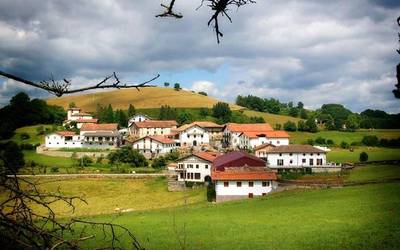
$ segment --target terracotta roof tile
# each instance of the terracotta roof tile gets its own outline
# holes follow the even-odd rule
[[[183,131],[187,129],[197,125],[198,126],[202,128],[218,128],[222,130],[223,126],[224,125],[220,125],[213,122],[205,121],[197,121],[189,124],[185,124],[181,126],[176,130],[179,131]]]
[[[134,122],[135,126],[139,128],[165,128],[177,126],[177,122],[174,120],[145,120],[147,121],[138,122]]]
[[[193,154],[194,155],[198,157],[207,161],[211,162],[217,157],[221,154],[217,152],[198,152]]]
[[[98,119],[79,119],[75,120],[77,123],[97,123],[98,121]]]
[[[71,131],[59,131],[55,133],[62,136],[72,136],[77,135],[75,132]]]
[[[151,136],[149,135],[138,139],[133,142],[136,142],[142,140],[146,138],[150,138],[151,139],[159,142],[165,144],[173,144],[177,143],[173,140],[165,136],[159,135],[153,135]]]
[[[270,143],[266,143],[262,144],[254,148],[255,151],[256,149],[256,151],[264,148],[269,146],[270,147],[276,147],[276,146]]]
[[[118,129],[118,125],[117,123],[103,124],[88,123],[84,123],[81,128],[80,130],[83,131],[111,131],[116,130]]]
[[[285,131],[271,131],[253,132],[248,132],[246,131],[241,134],[242,136],[242,134],[250,138],[266,137],[269,138],[288,138],[290,137],[288,133]]]
[[[228,172],[212,171],[211,176],[212,180],[220,180],[233,181],[238,180],[236,181],[243,180],[249,180],[247,181],[256,180],[277,180],[277,175],[273,172],[267,171],[247,172]]]
[[[224,126],[227,128],[231,131],[234,132],[258,132],[273,131],[273,129],[270,124],[266,123],[245,124],[244,124],[229,123]]]

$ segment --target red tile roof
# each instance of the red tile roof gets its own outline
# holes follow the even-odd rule
[[[55,133],[62,136],[72,136],[77,135],[75,132],[71,131],[59,131]]]
[[[266,171],[248,172],[228,172],[212,171],[211,176],[212,180],[235,181],[243,180],[247,181],[258,180],[277,180],[277,175],[273,172]]]
[[[266,166],[266,162],[259,158],[255,156],[242,151],[234,151],[220,156],[216,158],[213,162],[213,166],[215,170],[220,171],[224,171],[225,167],[241,167],[246,166],[257,167],[261,167]]]
[[[87,113],[75,113],[71,114],[71,116],[93,116],[91,114]]]
[[[266,137],[269,138],[288,138],[290,137],[288,133],[285,131],[265,131],[263,132],[244,132],[240,135],[244,135],[250,138]]]
[[[177,122],[174,120],[148,120],[144,121],[131,123],[134,124],[139,128],[165,128],[177,126]]]
[[[196,126],[196,125],[202,128],[220,128],[222,131],[223,125],[220,125],[213,122],[205,121],[196,121],[194,122],[189,124],[185,124],[180,127],[176,130],[181,131],[182,131],[194,126]]]
[[[177,143],[173,140],[165,136],[159,135],[147,135],[147,136],[137,139],[134,141],[132,142],[134,143],[138,141],[142,140],[146,138],[150,138],[151,139],[159,142],[165,144],[173,144]]]
[[[220,153],[216,152],[198,152],[193,154],[194,155],[200,158],[210,162],[213,162],[214,159],[220,155]]]
[[[113,131],[118,129],[118,125],[117,123],[103,124],[88,123],[84,123],[81,128],[80,130],[83,131]]]
[[[98,119],[79,119],[75,120],[77,123],[97,123],[98,121]]]
[[[276,147],[276,146],[270,143],[266,143],[262,144],[254,148],[255,151],[265,148],[269,146],[270,147]]]
[[[229,123],[225,125],[226,128],[233,132],[258,132],[273,131],[273,129],[270,124],[266,123],[245,124],[244,124]]]

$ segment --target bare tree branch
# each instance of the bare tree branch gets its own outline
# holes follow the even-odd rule
[[[112,74],[106,77],[101,81],[95,85],[83,88],[74,89],[70,89],[71,81],[63,78],[63,82],[56,81],[52,74],[49,80],[45,81],[41,81],[38,83],[28,80],[24,79],[20,77],[0,70],[0,75],[13,80],[35,87],[45,90],[59,97],[66,94],[70,94],[89,90],[98,89],[115,88],[119,89],[124,88],[135,88],[139,90],[139,88],[148,87],[154,87],[154,85],[147,85],[151,82],[159,78],[159,74],[147,81],[137,84],[122,84],[114,71]]]
[[[157,17],[174,17],[179,19],[183,17],[184,16],[180,13],[175,13],[173,9],[175,2],[175,0],[171,0],[171,1],[168,6],[161,4],[162,7],[166,9],[164,12],[158,15],[155,16]]]

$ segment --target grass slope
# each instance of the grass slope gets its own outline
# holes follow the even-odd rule
[[[146,249],[174,249],[183,248],[178,243],[185,241],[185,249],[396,249],[400,244],[400,209],[399,183],[350,187],[339,189],[303,190],[280,193],[265,198],[220,204],[201,204],[183,208],[131,213],[118,216],[113,215],[96,217],[98,221],[112,221],[126,226],[134,232]],[[96,242],[92,242],[86,247],[91,248],[95,247]],[[96,233],[101,236],[101,231]]]
[[[36,125],[32,126],[27,126],[19,128],[15,130],[15,134],[11,138],[7,140],[2,140],[5,141],[13,141],[19,144],[23,143],[30,144],[44,143],[44,135],[38,135],[36,129],[41,126],[51,129],[53,125]],[[27,133],[30,137],[29,139],[23,140],[21,138],[21,134],[23,133]]]
[[[58,105],[68,109],[69,102],[74,102],[79,107],[88,112],[92,112],[96,110],[97,102],[104,106],[105,105],[112,104],[114,109],[128,109],[129,105],[132,104],[138,109],[158,108],[163,105],[168,105],[172,107],[185,107],[189,108],[196,107],[207,107],[211,108],[218,100],[214,98],[183,90],[176,91],[172,88],[152,87],[148,88],[143,88],[138,91],[135,89],[128,89],[94,93],[79,95],[66,96],[58,98],[52,98],[47,100],[47,104]],[[235,109],[239,109],[242,107],[235,105],[231,105],[231,108]]]
[[[387,181],[395,179],[400,179],[400,166],[394,165],[368,165],[364,166],[358,166],[349,172],[351,173],[346,177],[346,182],[351,182],[353,183],[371,181]]]
[[[356,147],[353,152],[347,149],[336,148],[332,148],[332,151],[327,153],[327,160],[333,162],[338,162],[343,163],[348,162],[352,162],[354,163],[359,162],[359,157],[360,153],[364,151],[368,154],[368,161],[373,161],[396,160],[400,160],[400,148],[392,148],[370,147]]]
[[[256,116],[263,117],[267,123],[271,124],[274,128],[276,124],[280,124],[282,125],[288,121],[291,121],[297,124],[301,119],[299,118],[293,118],[295,117],[281,115],[273,114],[262,112],[250,110],[244,110],[243,113],[248,116]]]
[[[360,142],[364,136],[370,135],[371,136],[375,135],[379,138],[394,139],[400,138],[400,129],[380,129],[370,130],[362,129],[355,132],[326,131],[320,131],[316,133],[302,132],[289,132],[290,138],[291,143],[295,144],[299,144],[303,143],[309,139],[313,139],[314,140],[318,137],[322,137],[326,139],[333,139],[334,143],[339,144],[343,141],[349,143],[356,142]]]

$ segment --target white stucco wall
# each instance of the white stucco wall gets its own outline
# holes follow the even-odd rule
[[[244,196],[248,196],[249,193],[253,193],[254,196],[260,196],[264,193],[268,193],[272,191],[273,189],[272,185],[272,181],[266,181],[268,186],[264,187],[262,185],[262,181],[253,181],[253,187],[249,187],[249,181],[240,181],[241,183],[241,187],[237,187],[237,182],[239,181],[228,181],[229,185],[228,187],[225,187],[224,184],[225,181],[216,181],[215,189],[216,193],[217,196],[221,195],[226,196],[237,196],[239,195]]]
[[[276,168],[299,167],[307,167],[311,166],[310,164],[310,159],[314,160],[313,161],[313,165],[312,166],[317,166],[317,159],[322,159],[322,165],[326,165],[326,154],[324,153],[292,153],[290,156],[290,153],[282,153],[281,155],[278,153],[262,153],[258,156],[266,160],[269,167]],[[283,164],[282,166],[278,166],[278,159],[282,159],[283,160]],[[303,158],[305,161],[305,163],[303,163]]]
[[[129,132],[131,135],[135,135],[139,137],[140,138],[149,135],[167,135],[171,133],[171,128],[171,127],[165,128],[138,128],[134,125],[133,124],[130,128],[129,126]],[[176,126],[172,127],[173,129],[174,128],[176,128]]]
[[[178,177],[178,181],[199,182],[204,182],[204,180],[206,176],[211,176],[211,163],[195,156],[191,156],[181,161],[178,161],[177,164],[178,171],[177,172]],[[195,179],[196,173],[200,174],[200,178],[199,179]],[[181,173],[185,174],[182,179]],[[193,175],[193,179],[189,178]]]
[[[138,150],[143,153],[150,153],[163,154],[168,153],[172,151],[177,148],[175,143],[171,144],[166,144],[159,142],[155,140],[151,140],[150,138],[143,138],[137,141],[136,141],[132,144],[132,148]]]
[[[179,133],[180,146],[194,146],[194,142],[195,140],[197,146],[205,144],[209,144],[210,140],[209,133],[204,129],[198,126],[193,126]]]

